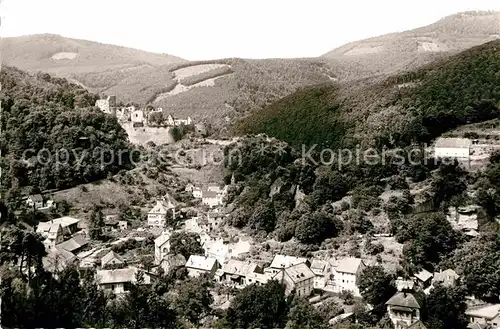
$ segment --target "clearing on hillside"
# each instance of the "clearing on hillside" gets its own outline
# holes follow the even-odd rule
[[[174,71],[173,72],[178,79],[181,80],[188,77],[200,74],[211,71],[212,70],[222,68],[230,68],[230,66],[226,64],[202,64],[198,65],[190,66],[178,69]]]

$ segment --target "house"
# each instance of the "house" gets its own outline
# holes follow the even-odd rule
[[[268,268],[264,269],[266,270],[264,271],[272,274],[275,274],[280,272],[285,268],[302,263],[306,263],[308,266],[309,262],[306,258],[290,256],[277,254],[278,255],[275,255],[271,264]]]
[[[444,286],[451,287],[455,286],[459,278],[459,276],[455,271],[451,269],[447,269],[447,270],[434,273],[433,281],[433,285],[438,284],[440,284]]]
[[[394,329],[405,329],[421,319],[420,311],[422,309],[425,296],[422,292],[417,292],[406,290],[397,293],[386,302],[388,315],[393,325]]]
[[[174,123],[175,126],[182,125],[190,125],[192,122],[192,120],[188,115],[187,119],[173,119]]]
[[[57,245],[55,246],[57,247],[71,252],[76,254],[77,253],[81,251],[85,246],[87,246],[88,242],[82,235],[78,234],[77,234],[72,237],[72,238]]]
[[[155,244],[155,264],[160,264],[161,260],[165,258],[165,257],[170,251],[170,241],[171,233],[170,231],[166,231],[156,238],[154,242]]]
[[[212,192],[222,193],[222,188],[221,190],[220,186],[213,184],[209,185],[208,184],[207,191]]]
[[[419,286],[423,289],[428,288],[426,287],[430,286],[432,280],[433,274],[428,271],[424,269],[421,270],[421,271],[414,275],[416,283]]]
[[[166,119],[167,124],[171,126],[175,125],[175,122],[173,117],[170,113],[167,117],[167,121]]]
[[[175,216],[175,207],[171,200],[172,199],[165,199],[157,201],[154,207],[148,212],[148,227],[159,227],[161,228],[165,226],[167,215],[168,210],[172,209],[174,218]]]
[[[41,194],[33,194],[35,195],[30,195],[26,200],[26,204],[29,208],[33,208],[39,210],[45,210],[53,208],[55,206],[53,200],[45,200],[42,196]]]
[[[104,219],[104,227],[105,231],[110,232],[114,232],[118,231],[119,227],[119,223],[115,215],[107,215]]]
[[[328,281],[330,280],[331,268],[331,264],[327,261],[315,259],[314,258],[311,262],[310,270],[311,269],[315,275],[314,282],[314,289],[322,289],[326,286]]]
[[[222,199],[223,201],[223,197],[222,192],[208,191],[202,191],[202,203],[210,207],[211,208],[216,207],[223,204]]]
[[[196,225],[199,229],[200,230],[204,232],[209,232],[212,230],[208,220],[207,218],[200,216],[202,217],[197,217],[195,221],[196,221]]]
[[[36,232],[40,234],[45,239],[43,242],[44,246],[48,249],[54,248],[58,244],[64,241],[64,236],[62,227],[60,223],[45,222],[41,222],[37,227]]]
[[[219,275],[218,277],[218,281],[231,284],[237,287],[242,287],[246,286],[247,280],[248,275],[255,272],[262,273],[262,268],[258,265],[254,263],[247,261],[241,261],[232,259],[223,265],[221,269],[217,271]]]
[[[220,266],[218,261],[215,258],[197,255],[191,255],[188,260],[185,266],[187,270],[190,277],[197,277],[201,275],[206,274],[212,277]]]
[[[120,220],[119,222],[118,220],[118,226],[119,230],[124,231],[122,230],[127,230],[128,226],[128,225],[127,221]]]
[[[254,284],[259,285],[263,285],[269,282],[272,278],[272,273],[267,273],[251,272],[247,274],[245,279],[246,279],[245,285],[249,285]]]
[[[470,156],[471,142],[469,139],[463,138],[439,138],[436,140],[434,153],[436,158],[464,158],[469,159]]]
[[[486,305],[476,306],[468,309],[465,313],[468,316],[470,324],[469,327],[472,327],[473,325],[486,327],[489,326],[493,329],[497,329],[500,328],[500,304],[488,304]]]
[[[278,281],[285,285],[285,292],[288,296],[294,290],[298,296],[310,296],[313,290],[315,274],[311,270],[306,263],[299,263],[281,270],[272,277]]]
[[[207,219],[210,225],[211,230],[216,229],[223,223],[225,215],[223,212],[217,211],[212,211],[207,213]]]
[[[334,277],[334,282],[333,291],[339,293],[346,291],[352,292],[354,296],[361,297],[358,285],[359,278],[362,272],[366,266],[362,259],[349,257],[350,258],[344,258],[339,260],[337,264],[333,269]]]
[[[144,112],[141,110],[136,110],[131,113],[131,120],[134,128],[135,127],[142,127],[144,124]]]
[[[195,199],[201,199],[203,195],[202,189],[198,187],[194,187],[192,191],[192,194]]]
[[[51,272],[61,272],[67,267],[73,264],[76,264],[78,259],[74,254],[66,250],[55,247],[48,252],[47,255],[42,258],[42,263],[45,270]]]
[[[160,265],[165,273],[169,273],[171,270],[176,268],[185,266],[186,264],[186,260],[184,256],[180,254],[174,255],[170,254],[168,255],[167,255],[161,260],[159,265]]]
[[[129,291],[132,284],[137,282],[136,278],[138,273],[140,272],[144,273],[143,280],[144,278],[144,284],[150,284],[152,280],[151,279],[151,274],[146,272],[142,271],[135,267],[128,267],[123,269],[103,270],[97,270],[96,277],[99,288],[108,291],[110,291],[116,294],[120,294]]]
[[[190,183],[188,183],[185,188],[185,192],[190,192],[192,193],[194,189],[194,185]]]
[[[106,266],[113,265],[117,265],[124,264],[124,261],[122,257],[116,253],[112,251],[111,251],[101,258],[101,268],[105,268]]]
[[[102,112],[109,114],[113,114],[114,109],[116,109],[116,96],[112,95],[113,96],[109,96],[105,99],[101,99],[96,101],[95,106],[99,108]]]
[[[60,217],[62,218],[55,219],[51,221],[45,222],[39,222],[36,232],[42,234],[43,237],[48,232],[52,224],[60,224],[62,229],[62,235],[72,235],[78,231],[78,224],[80,220],[75,218],[69,217]]]

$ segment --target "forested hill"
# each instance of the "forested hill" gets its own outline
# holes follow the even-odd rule
[[[268,107],[253,113],[236,124],[232,130],[237,134],[247,134],[262,133],[289,142],[293,145],[308,144],[320,144],[336,147],[350,146],[356,143],[392,146],[397,145],[406,145],[414,141],[426,142],[447,131],[463,124],[487,120],[498,116],[500,100],[500,41],[497,40],[475,47],[443,60],[439,60],[417,70],[392,76],[381,82],[369,85],[323,85],[302,90],[284,98]]]
[[[1,88],[0,97],[2,106],[0,143],[2,150],[2,189],[29,186],[37,187],[42,190],[72,186],[80,182],[91,181],[105,177],[109,174],[129,165],[127,153],[128,145],[126,132],[121,128],[116,119],[93,108],[97,97],[78,86],[60,78],[54,78],[45,73],[31,75],[12,67],[3,66],[0,75]],[[100,149],[107,150],[108,155],[123,149],[125,153],[121,166],[116,155],[115,161],[107,155],[105,163],[102,163]],[[60,157],[56,162],[56,155]]]

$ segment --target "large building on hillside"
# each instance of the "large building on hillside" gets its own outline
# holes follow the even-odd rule
[[[109,96],[105,99],[101,99],[97,100],[95,106],[99,108],[102,112],[109,114],[115,114],[116,112],[116,96],[112,95],[113,96]]]
[[[435,145],[434,154],[436,158],[450,158],[469,159],[471,150],[471,140],[464,138],[438,138]]]

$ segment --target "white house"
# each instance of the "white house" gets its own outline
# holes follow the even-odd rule
[[[143,126],[144,122],[144,112],[141,110],[136,110],[131,113],[131,120],[133,124],[133,126]]]
[[[298,257],[276,254],[278,255],[275,255],[271,264],[268,268],[265,269],[265,272],[273,274],[279,273],[282,270],[289,267],[302,263],[308,263],[307,259],[302,257]]]
[[[116,96],[112,95],[110,96],[109,96],[105,99],[101,99],[96,101],[95,106],[97,107],[103,112],[108,114],[112,114],[116,106]]]
[[[52,199],[45,200],[41,194],[33,194],[35,195],[30,195],[26,200],[26,204],[29,208],[33,208],[39,210],[45,210],[53,208],[55,205]]]
[[[60,222],[41,222],[38,226],[36,232],[40,234],[45,239],[43,242],[44,246],[48,249],[52,249],[53,248],[64,241],[64,235],[62,227]]]
[[[202,203],[210,207],[211,208],[219,206],[223,204],[223,196],[222,192],[208,191],[203,191],[202,194]]]
[[[306,263],[299,263],[281,270],[273,276],[273,280],[274,279],[280,282],[285,285],[285,292],[288,296],[294,290],[298,296],[303,296],[308,297],[313,290],[315,274],[311,270]]]
[[[168,210],[172,210],[175,219],[175,206],[174,202],[171,197],[168,195],[161,200],[158,200],[156,204],[148,213],[148,226],[151,227],[160,227],[160,228],[164,227],[167,215]]]
[[[116,294],[120,294],[129,291],[131,285],[137,282],[136,277],[140,270],[135,267],[129,267],[124,269],[102,270],[97,270],[96,277],[99,288],[105,290],[114,292]],[[144,274],[144,284],[151,284],[151,276],[149,273],[142,271]]]
[[[418,328],[417,326],[421,320],[421,311],[426,296],[421,292],[403,291],[398,292],[386,302],[388,315],[393,325],[394,329],[406,329],[411,327]]]
[[[323,260],[313,259],[311,262],[310,270],[311,269],[315,275],[314,282],[314,289],[324,289],[330,279],[331,270],[331,266],[330,262]]]
[[[203,195],[202,189],[199,187],[194,187],[192,191],[192,194],[195,199],[201,199]]]
[[[464,138],[437,138],[435,146],[435,157],[440,158],[469,158],[470,154],[471,144],[471,140]]]
[[[486,305],[483,305],[470,308],[465,312],[469,319],[470,325],[476,324],[478,328],[484,328],[489,326],[493,329],[497,329],[500,328],[500,304],[490,304]]]
[[[258,265],[249,261],[241,261],[232,259],[223,265],[221,269],[217,270],[216,274],[220,274],[217,277],[218,281],[228,284],[233,285],[239,288],[244,288],[247,284],[247,277],[253,273],[257,272],[262,274],[262,268]]]
[[[155,264],[160,264],[160,263],[166,256],[170,251],[170,241],[171,233],[170,231],[166,231],[156,238],[154,242],[155,242]]]
[[[188,260],[185,266],[187,270],[190,277],[197,277],[204,274],[208,274],[211,278],[220,266],[218,261],[215,258],[197,255],[191,255]]]
[[[333,291],[339,293],[344,291],[348,291],[352,292],[354,296],[361,297],[358,285],[359,278],[362,272],[366,266],[361,258],[346,258],[340,259],[336,265],[333,269],[334,278],[334,282]]]

